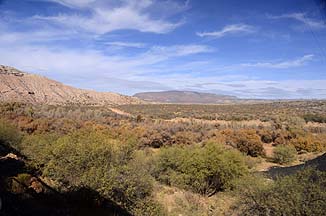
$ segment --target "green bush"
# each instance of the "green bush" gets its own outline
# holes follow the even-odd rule
[[[158,156],[153,174],[155,178],[165,184],[177,186],[184,189],[193,191],[201,194],[210,196],[217,192],[231,187],[232,180],[237,178],[246,174],[248,169],[244,161],[244,157],[236,150],[228,150],[219,145],[210,142],[205,144],[203,147],[199,146],[183,147],[171,147],[162,149]]]
[[[17,129],[6,121],[0,119],[0,153],[2,153],[1,148],[2,145],[2,148],[7,147],[11,147],[15,148],[19,144],[21,140],[21,136]],[[2,152],[5,153],[7,152]]]
[[[53,134],[47,133],[49,134],[43,134],[31,135],[25,136],[22,140],[22,142],[18,145],[17,149],[24,155],[28,158],[28,162],[32,167],[39,168],[43,167],[44,165],[48,163],[51,158],[51,153],[53,144],[54,144],[59,137],[57,134]]]
[[[299,172],[296,174],[278,179],[274,182],[270,181],[265,183],[261,181],[242,181],[245,183],[240,191],[241,196],[240,199],[240,203],[237,204],[237,209],[241,211],[240,215],[248,216],[257,215],[295,215],[302,216],[306,215],[317,216],[325,214],[326,204],[326,172],[322,172],[312,169],[308,169]]]
[[[290,163],[294,161],[295,161],[297,155],[297,151],[296,151],[295,147],[294,147],[290,145],[279,145],[274,149],[273,156],[274,162],[281,164],[285,164]]]
[[[165,216],[167,215],[166,211],[163,206],[159,203],[150,198],[145,198],[145,199],[138,203],[136,205],[135,209],[133,210],[133,214],[137,216]]]
[[[141,161],[134,159],[134,151],[135,141],[133,140],[124,143],[117,139],[111,138],[111,134],[107,130],[83,129],[59,138],[48,136],[32,136],[28,139],[25,139],[23,150],[35,163],[42,164],[41,168],[44,176],[48,177],[60,183],[60,190],[70,190],[70,188],[77,188],[86,187],[98,192],[102,196],[113,201],[129,211],[133,212],[137,210],[137,206],[144,206],[143,202],[151,195],[152,189],[152,178],[141,165]]]
[[[8,189],[13,193],[17,194],[21,194],[25,192],[28,187],[30,183],[30,179],[33,177],[29,174],[25,173],[21,173],[16,176],[16,177],[6,179],[8,180],[7,190]]]

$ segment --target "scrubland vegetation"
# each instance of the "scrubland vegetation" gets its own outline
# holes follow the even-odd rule
[[[14,103],[0,105],[0,157],[2,212],[6,215],[32,215],[172,215],[322,215],[326,210],[326,196],[325,155],[321,156],[326,150],[326,101],[303,101],[240,105],[142,105],[117,107],[131,115],[119,115],[105,107],[49,106],[36,106]],[[269,175],[275,165],[280,171],[279,175]],[[321,164],[308,163],[312,159],[318,157]],[[282,168],[295,170],[295,172],[282,172]],[[308,161],[307,166],[301,166],[304,160]]]
[[[262,121],[268,121],[278,116],[286,116],[297,115],[302,116],[306,121],[325,122],[325,114],[326,102],[316,100],[314,101],[291,101],[287,102],[283,101],[277,102],[270,102],[251,104],[216,105],[189,104],[190,105],[180,104],[162,104],[140,105],[123,105],[119,106],[121,109],[133,114],[138,115],[149,116],[155,118],[171,119],[174,118],[192,118],[212,120],[246,120],[259,119]]]

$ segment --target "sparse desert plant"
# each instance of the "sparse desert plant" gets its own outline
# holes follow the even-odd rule
[[[298,116],[286,116],[286,117],[283,121],[285,122],[283,123],[286,129],[289,130],[298,129],[302,129],[305,124],[306,123],[304,119]]]
[[[273,154],[273,158],[274,162],[281,164],[287,164],[292,162],[295,161],[297,154],[296,148],[291,145],[279,145],[275,147]]]
[[[211,196],[217,192],[231,187],[231,181],[246,174],[248,170],[243,157],[237,150],[228,150],[218,144],[209,142],[202,146],[180,147],[170,147],[161,150],[156,162],[156,167],[153,173],[156,179],[166,184],[177,186],[181,188],[191,190],[202,195]]]
[[[303,117],[306,122],[311,122],[326,123],[326,115],[324,114],[313,114],[309,113],[311,114],[305,114]]]
[[[263,134],[261,138],[262,142],[267,143],[271,143],[272,141],[272,136],[268,134]]]

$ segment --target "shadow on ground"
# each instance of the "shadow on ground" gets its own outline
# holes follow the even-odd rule
[[[312,167],[317,169],[318,170],[322,171],[326,171],[326,153],[314,159],[308,161],[303,164],[298,165],[294,166],[286,167],[273,167],[271,168],[267,171],[265,173],[272,178],[276,178],[278,176],[283,176],[295,174],[298,171],[302,170],[306,168]]]

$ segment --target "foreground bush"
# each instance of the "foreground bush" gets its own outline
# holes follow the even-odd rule
[[[244,158],[241,153],[235,150],[227,150],[221,146],[214,143],[208,143],[202,147],[200,146],[183,147],[171,147],[162,149],[158,156],[153,174],[158,180],[166,184],[177,186],[184,189],[193,191],[200,194],[210,196],[217,192],[231,187],[231,181],[246,174],[248,169],[244,162]]]
[[[315,216],[324,215],[326,208],[326,173],[311,169],[301,171],[294,175],[277,179],[275,182],[261,182],[245,180],[244,184],[241,191],[242,194],[240,203],[238,207],[241,211],[241,215],[268,215],[272,216],[277,215],[295,215],[302,216],[306,215]]]
[[[153,209],[157,210],[155,206],[151,208],[147,207],[148,203],[155,203],[148,201],[152,191],[152,180],[150,175],[140,166],[141,161],[134,159],[134,140],[129,140],[129,142],[123,142],[117,139],[111,138],[111,135],[106,130],[84,129],[59,138],[54,138],[50,136],[34,136],[25,140],[21,148],[32,160],[36,161],[43,172],[43,175],[60,183],[60,190],[70,190],[73,188],[79,188],[86,187],[98,192],[102,196],[116,203],[131,212],[139,211],[139,208],[144,209]]]
[[[9,153],[15,152],[16,153],[14,149],[18,146],[21,141],[21,136],[19,132],[16,128],[11,125],[6,121],[0,119],[0,157],[3,156],[4,156]]]
[[[289,145],[279,145],[274,149],[273,156],[274,162],[281,164],[285,164],[293,162],[296,159],[297,153],[296,149],[293,146]]]

